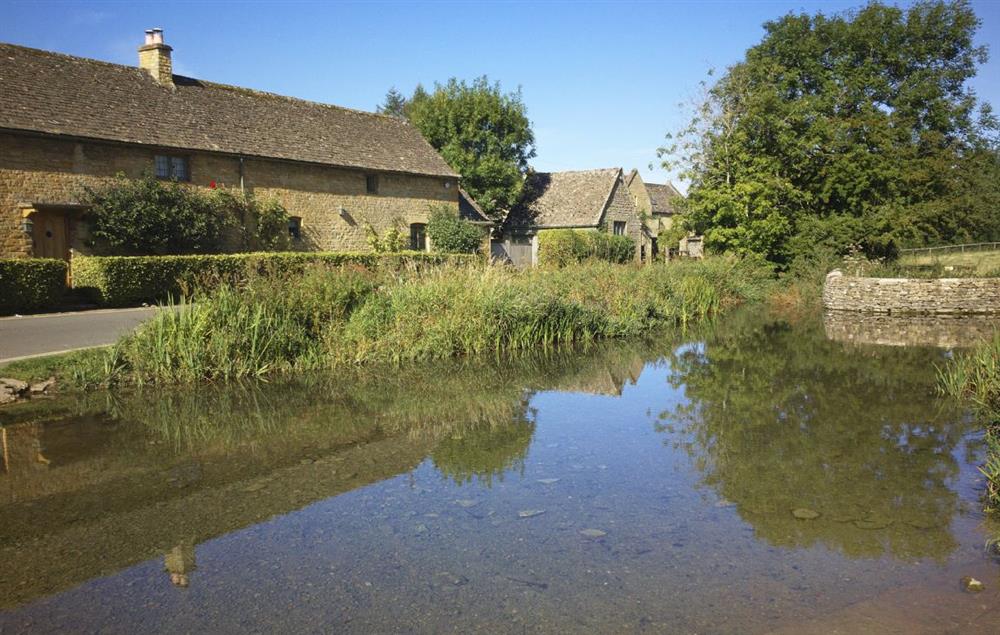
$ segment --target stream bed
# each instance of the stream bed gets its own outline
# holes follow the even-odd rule
[[[935,393],[936,370],[952,353],[933,346],[878,346],[854,335],[830,339],[819,316],[781,317],[742,311],[694,333],[488,363],[457,362],[307,376],[263,383],[112,394],[68,395],[0,408],[0,632],[367,632],[1000,633],[1000,560],[986,543],[1000,531],[980,510],[982,438],[968,415]],[[972,594],[962,587],[965,575],[981,580],[986,590]]]

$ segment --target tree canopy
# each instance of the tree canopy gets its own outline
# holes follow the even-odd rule
[[[524,174],[528,168],[528,160],[535,156],[534,137],[520,91],[503,92],[499,83],[491,83],[484,75],[469,83],[452,78],[446,84],[437,84],[430,93],[419,84],[410,98],[400,105],[393,88],[378,111],[390,114],[401,112],[418,128],[430,144],[438,151],[453,170],[462,175],[463,186],[475,199],[486,213],[495,218],[503,211],[513,206],[521,195]]]
[[[972,41],[980,22],[966,1],[918,3],[906,10],[874,2],[857,11],[836,15],[790,14],[764,25],[765,37],[708,89],[690,125],[659,151],[668,167],[680,166],[690,183],[685,222],[703,235],[712,250],[762,254],[780,266],[823,245],[842,254],[856,245],[871,255],[890,255],[898,246],[1000,239],[1000,156],[997,149],[997,123],[987,103],[980,106],[967,83],[988,53]]]

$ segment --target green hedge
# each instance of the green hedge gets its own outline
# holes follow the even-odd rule
[[[94,301],[106,306],[125,306],[162,301],[171,296],[175,297],[199,287],[210,286],[220,281],[239,281],[255,273],[296,273],[316,265],[332,267],[351,265],[373,268],[388,268],[397,269],[414,266],[439,265],[445,263],[470,263],[476,260],[475,256],[454,254],[431,254],[420,252],[376,253],[350,253],[282,252],[216,255],[150,256],[78,256],[73,259],[73,288],[84,290]]]
[[[538,255],[540,264],[560,267],[590,259],[595,259],[622,264],[632,262],[635,258],[635,243],[632,238],[625,236],[616,236],[604,232],[591,230],[554,229],[540,231],[538,235],[539,244]]]
[[[66,291],[67,262],[57,259],[18,258],[20,259],[0,259],[0,313],[11,313],[36,310],[56,307],[60,304]]]

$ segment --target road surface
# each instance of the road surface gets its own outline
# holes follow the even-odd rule
[[[83,311],[77,312],[0,318],[0,364],[20,359],[112,344],[123,334],[128,332],[144,321],[152,317],[158,309],[154,307]]]

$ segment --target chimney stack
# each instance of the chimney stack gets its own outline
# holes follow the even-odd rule
[[[171,58],[172,48],[163,42],[163,30],[159,28],[145,30],[144,44],[138,49],[139,55],[139,67],[149,72],[156,81],[163,86],[174,88]]]

